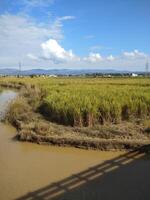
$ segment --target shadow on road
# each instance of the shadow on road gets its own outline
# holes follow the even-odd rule
[[[150,200],[150,161],[149,157],[150,151],[150,145],[148,145],[133,151],[129,152],[110,160],[104,162],[98,165],[92,167],[86,170],[76,174],[57,182],[46,186],[40,189],[27,194],[17,199],[18,200],[71,200]]]

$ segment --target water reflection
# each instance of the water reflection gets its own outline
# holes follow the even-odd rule
[[[0,87],[0,122],[4,117],[8,107],[8,104],[16,97],[17,93],[13,91],[7,90],[2,90]]]

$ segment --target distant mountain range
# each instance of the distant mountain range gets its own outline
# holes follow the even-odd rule
[[[47,75],[74,75],[91,74],[95,73],[110,74],[114,74],[119,73],[123,74],[128,73],[133,73],[130,71],[124,71],[109,69],[105,70],[105,69],[76,69],[78,70],[72,69],[47,69],[49,70],[43,69],[38,69],[24,70],[20,72],[19,70],[15,69],[6,68],[4,69],[0,69],[0,75],[19,75],[17,74],[24,75],[31,75],[33,74],[38,75],[42,74]]]

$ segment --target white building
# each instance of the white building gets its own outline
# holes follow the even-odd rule
[[[132,73],[131,76],[133,77],[137,77],[138,75],[139,74]]]
[[[50,77],[57,77],[57,75],[55,75],[51,74],[51,75],[48,76]]]

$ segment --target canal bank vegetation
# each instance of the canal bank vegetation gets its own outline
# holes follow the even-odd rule
[[[73,146],[77,147],[99,149],[103,150],[120,149],[133,149],[150,142],[150,78],[71,78],[67,77],[53,78],[8,78],[0,78],[0,85],[4,87],[15,88],[19,90],[19,97],[11,103],[6,117],[7,121],[16,126],[18,130],[18,139],[24,141],[28,141],[40,143],[44,143],[67,146]]]

